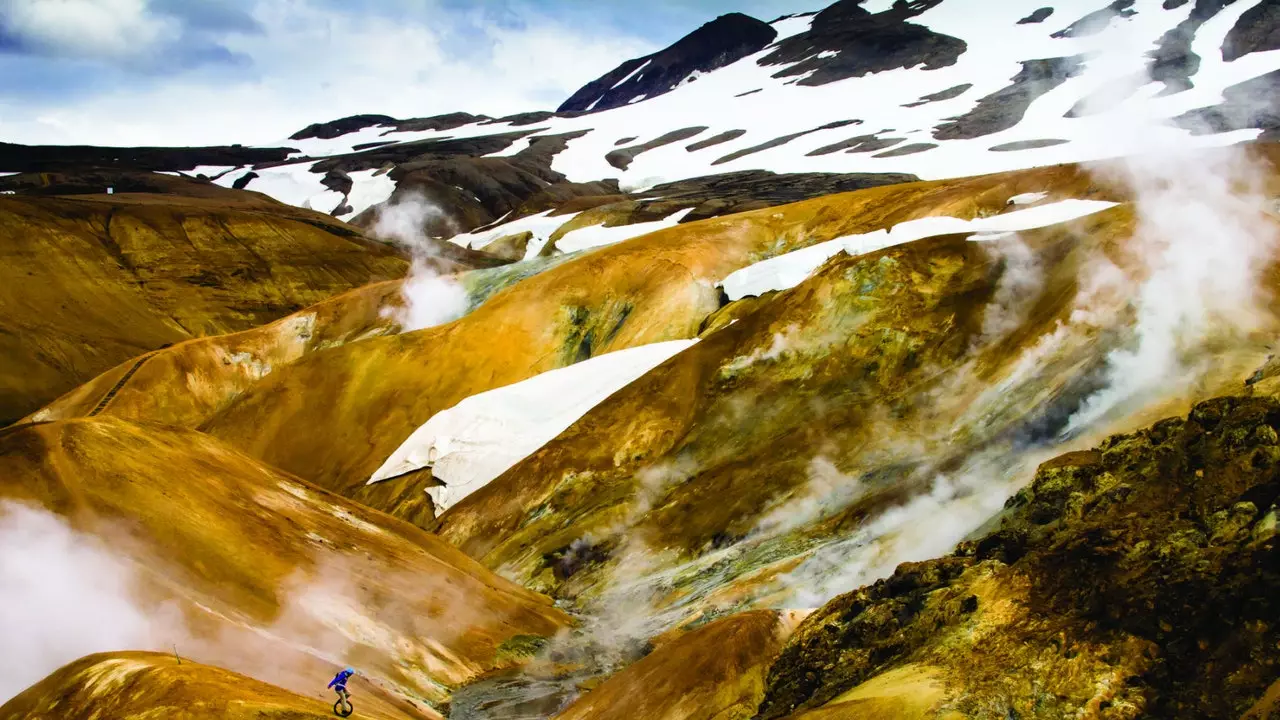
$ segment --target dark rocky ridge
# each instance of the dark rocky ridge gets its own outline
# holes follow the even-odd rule
[[[1043,7],[1036,10],[1029,15],[1019,20],[1017,24],[1038,24],[1043,22],[1049,18],[1054,12],[1054,8],[1050,7]]]
[[[513,214],[529,200],[539,196],[563,199],[616,192],[616,186],[608,183],[570,184],[563,175],[551,169],[551,159],[573,139],[582,133],[536,137],[526,149],[510,157],[482,157],[493,151],[482,137],[477,145],[467,140],[436,141],[421,145],[418,153],[406,162],[394,163],[390,172],[397,185],[390,202],[395,203],[410,197],[422,198],[442,212],[427,219],[424,231],[428,236],[449,236],[487,225],[508,214]],[[371,210],[352,220],[355,225],[368,225],[376,220],[376,210]],[[362,167],[369,162],[367,157],[360,160]],[[503,146],[511,142],[509,135]]]
[[[637,96],[654,97],[670,91],[695,72],[706,72],[720,68],[760,51],[772,42],[777,34],[776,29],[761,21],[740,13],[729,13],[709,22],[662,51],[628,61],[577,91],[558,108],[559,112],[580,111],[599,111],[623,106]]]
[[[695,208],[680,221],[684,223],[712,217],[791,203],[825,195],[885,185],[919,181],[918,176],[902,173],[855,173],[851,174],[817,173],[777,174],[761,170],[750,170],[695,178],[659,185],[639,195],[637,199],[658,198],[662,200],[645,202],[644,207],[652,212],[652,219],[660,219],[682,209]]]
[[[1258,128],[1265,131],[1259,140],[1273,140],[1280,136],[1280,69],[1227,88],[1223,93],[1224,101],[1218,105],[1190,111],[1174,119],[1174,123],[1189,130],[1194,134],[1218,133],[1250,128]]]
[[[724,156],[713,161],[712,165],[723,164],[759,152],[783,145],[801,137],[823,130],[833,129],[862,123],[858,120],[835,121],[810,130],[785,135],[757,145],[739,150]]]
[[[939,147],[934,143],[913,143],[904,145],[873,155],[872,158],[888,158],[912,155],[928,151]]]
[[[953,99],[962,95],[973,86],[969,83],[965,83],[934,93],[922,96],[915,102],[904,104],[903,107],[916,107],[931,103]]]
[[[1275,0],[1262,0],[1259,4],[1245,11],[1224,40],[1222,51],[1224,60],[1230,62],[1250,53],[1280,49],[1280,3]]]
[[[397,121],[389,116],[382,115],[362,114],[322,123],[314,123],[289,137],[293,140],[300,140],[317,138],[322,139],[333,139],[349,133],[357,132],[367,127],[378,126],[391,126]]]
[[[731,141],[746,134],[746,130],[740,129],[735,129],[720,133],[712,137],[691,144],[686,147],[686,151],[694,152],[719,144]]]
[[[819,148],[807,153],[808,156],[819,156],[841,151],[849,153],[860,153],[875,152],[886,149],[905,141],[905,138],[881,138],[877,135],[871,134],[852,137],[836,143]]]
[[[1198,404],[1187,418],[1170,418],[1133,434],[1113,436],[1093,451],[1071,453],[1042,465],[1029,486],[1010,499],[995,531],[960,545],[952,556],[901,565],[891,577],[832,600],[803,623],[770,671],[766,695],[756,717],[770,720],[818,706],[880,673],[912,663],[937,667],[948,675],[947,708],[965,717],[1231,718],[1244,717],[1280,674],[1280,547],[1276,535],[1276,504],[1280,494],[1280,403],[1273,398],[1227,397]],[[1009,598],[1012,617],[987,614],[993,594]],[[1099,696],[1095,677],[1109,677],[1106,697]]]
[[[1105,30],[1112,20],[1118,17],[1127,18],[1137,14],[1132,8],[1136,0],[1116,0],[1108,6],[1088,14],[1061,30],[1052,34],[1052,38],[1076,38],[1094,35]]]
[[[202,165],[221,166],[241,166],[283,161],[292,153],[299,152],[291,148],[250,148],[236,145],[230,146],[172,148],[156,147],[140,147],[126,148],[83,146],[31,146],[0,142],[0,172],[31,172],[52,171],[91,167],[147,171],[188,171]]]
[[[984,98],[968,113],[936,127],[932,136],[938,140],[970,139],[999,132],[1013,127],[1018,124],[1033,101],[1061,84],[1082,70],[1084,57],[1080,56],[1023,61],[1022,69],[1012,80],[1012,84]]]
[[[635,157],[647,151],[677,142],[690,139],[707,130],[707,125],[676,130],[664,134],[647,142],[614,150],[606,154],[606,160],[611,166],[620,170],[626,170]]]
[[[1194,87],[1190,78],[1198,72],[1201,58],[1190,49],[1200,27],[1236,0],[1197,0],[1188,18],[1166,33],[1159,41],[1155,50],[1150,53],[1151,61],[1148,72],[1151,80],[1164,83],[1166,93],[1174,93]]]
[[[999,152],[1005,152],[1043,148],[1066,144],[1071,141],[1063,139],[1033,139],[1031,140],[1019,141],[1002,144],[990,147],[988,151]]]
[[[772,76],[776,78],[805,76],[798,81],[798,85],[815,86],[892,69],[923,65],[926,70],[951,66],[968,47],[961,39],[936,33],[924,26],[906,21],[940,4],[941,0],[918,0],[895,3],[891,9],[874,14],[861,7],[862,0],[841,0],[815,15],[809,30],[778,42],[775,50],[758,62],[763,66],[790,65]],[[835,52],[834,56],[818,57],[825,52]]]

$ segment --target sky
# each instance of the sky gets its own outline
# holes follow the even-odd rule
[[[364,112],[412,118],[462,110],[494,116],[530,110],[553,109],[576,89],[625,60],[654,52],[724,12],[744,12],[767,21],[788,13],[819,9],[829,2],[798,0],[225,0],[0,0],[0,141],[33,144],[156,145],[259,144],[280,141],[309,124]]]

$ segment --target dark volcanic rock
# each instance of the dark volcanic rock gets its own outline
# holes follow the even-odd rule
[[[635,141],[639,137],[635,136],[631,136],[627,137],[621,138],[615,142],[615,146],[621,146]]]
[[[644,143],[614,150],[606,154],[606,161],[612,166],[621,170],[626,170],[637,155],[653,149],[692,138],[707,130],[707,126],[698,126],[671,131]]]
[[[1012,84],[980,100],[971,111],[960,117],[936,127],[932,135],[936,140],[970,139],[987,135],[1011,128],[1018,124],[1033,101],[1037,98],[1062,84],[1069,78],[1079,73],[1083,66],[1083,56],[1074,56],[1023,61],[1021,70],[1012,80]]]
[[[1224,101],[1218,105],[1190,111],[1174,119],[1174,123],[1189,130],[1194,134],[1218,133],[1250,128],[1258,128],[1266,131],[1260,139],[1265,140],[1275,139],[1280,132],[1280,69],[1227,88],[1223,93]]]
[[[731,141],[740,137],[746,134],[746,130],[740,129],[735,129],[720,133],[712,137],[691,144],[686,147],[686,151],[694,152],[719,144]]]
[[[1062,139],[1033,139],[1035,140],[1018,141],[994,146],[988,149],[994,152],[1004,152],[1035,149],[1055,146],[1065,144],[1071,141]]]
[[[1188,18],[1161,37],[1155,50],[1150,53],[1151,61],[1148,72],[1151,80],[1165,83],[1165,93],[1174,93],[1194,87],[1190,78],[1198,72],[1201,58],[1190,49],[1200,27],[1215,16],[1226,6],[1231,4],[1236,0],[1197,0]]]
[[[290,136],[290,140],[319,139],[332,139],[373,126],[393,126],[396,120],[390,116],[380,115],[362,114],[322,123],[315,123]]]
[[[790,66],[774,74],[775,78],[804,76],[797,84],[813,86],[887,70],[923,65],[925,69],[935,69],[952,65],[967,48],[965,41],[937,33],[924,26],[906,21],[939,4],[943,0],[919,0],[895,3],[891,9],[873,14],[861,7],[862,0],[840,0],[816,15],[809,30],[778,42],[775,50],[758,62],[763,66],[784,65]]]
[[[654,219],[660,219],[682,209],[695,208],[680,222],[691,222],[712,217],[790,203],[830,194],[886,185],[919,181],[917,176],[901,173],[857,173],[853,174],[813,173],[778,174],[760,170],[750,170],[690,179],[659,185],[639,195],[637,199],[658,198],[662,200],[646,202],[645,207],[653,211]]]
[[[938,147],[938,145],[933,143],[914,143],[905,145],[871,156],[875,158],[888,158],[897,157],[921,153]]]
[[[298,150],[290,148],[249,148],[241,146],[168,148],[154,147],[123,148],[82,146],[29,146],[0,142],[0,172],[38,172],[91,167],[146,171],[187,171],[202,165],[235,167],[282,161]]]
[[[735,95],[734,97],[739,98],[744,97],[761,92],[763,88],[759,88],[747,91]]]
[[[321,180],[321,184],[331,190],[343,194],[344,196],[349,195],[353,186],[353,182],[351,178],[347,173],[340,170],[330,170]]]
[[[259,177],[258,173],[251,171],[249,171],[237,178],[233,183],[232,188],[238,190],[242,190],[253,180]]]
[[[213,198],[231,201],[243,200],[243,193],[186,175],[174,175],[125,169],[84,167],[80,168],[0,176],[0,192],[38,196],[103,194],[109,186],[116,193],[144,193],[154,195]]]
[[[1054,13],[1054,8],[1050,7],[1043,7],[1036,10],[1029,15],[1019,20],[1017,24],[1038,24],[1048,19]]]
[[[396,140],[388,140],[386,141],[379,141],[364,143],[359,143],[352,146],[352,151],[358,151],[380,147],[388,145],[395,144]]]
[[[1052,38],[1074,38],[1090,36],[1105,30],[1112,20],[1117,17],[1128,18],[1137,13],[1131,9],[1136,0],[1116,0],[1108,6],[1089,14],[1076,21],[1064,29],[1052,34]]]
[[[478,157],[507,149],[514,142],[537,131],[518,131],[503,134],[463,138],[424,140],[379,147],[357,152],[325,158],[317,162],[313,168],[315,172],[325,173],[333,169],[339,169],[349,173],[364,170],[379,169],[387,164],[406,164],[414,162],[440,159],[446,157]]]
[[[483,115],[474,115],[462,112],[457,112],[422,118],[414,118],[395,121],[396,129],[400,131],[425,131],[429,130],[440,131],[448,130],[490,119]]]
[[[860,153],[875,152],[886,149],[905,141],[905,138],[880,138],[875,135],[860,135],[808,152],[806,156],[819,156],[841,151],[852,153]]]
[[[525,126],[540,123],[550,118],[555,117],[556,113],[548,111],[533,111],[515,114],[499,118],[483,121],[480,125],[492,125],[505,123],[515,127]]]
[[[924,105],[929,103],[943,101],[953,99],[962,95],[972,87],[972,84],[966,83],[949,88],[939,92],[927,95],[921,96],[919,100],[911,103],[904,104],[903,107],[915,107]]]
[[[1031,483],[1008,501],[997,529],[940,559],[900,565],[891,577],[834,599],[803,621],[771,669],[757,718],[771,720],[817,707],[883,672],[912,663],[949,669],[946,706],[958,717],[1238,718],[1274,716],[1248,713],[1275,681],[1280,669],[1280,551],[1276,530],[1276,504],[1280,497],[1280,404],[1273,398],[1225,397],[1197,404],[1187,418],[1168,418],[1134,434],[1113,436],[1091,451],[1071,453],[1042,464]],[[1099,696],[1097,679],[1105,678],[1108,691]]]
[[[847,120],[829,123],[817,128],[809,130],[782,136],[761,144],[733,152],[714,161],[711,165],[717,165],[733,161],[742,157],[780,146],[801,137],[818,131],[843,127],[854,124],[861,124],[859,120]]]
[[[1225,38],[1222,48],[1223,60],[1233,61],[1250,53],[1280,49],[1280,0],[1263,0],[1258,4],[1244,12]]]
[[[614,70],[580,89],[560,106],[559,111],[597,111],[624,106],[636,96],[654,97],[670,91],[695,72],[708,72],[725,66],[759,51],[773,41],[777,34],[775,29],[760,20],[738,13],[729,13],[709,22],[667,48],[652,55],[627,61]]]
[[[424,235],[446,237],[487,225],[506,215],[515,220],[518,210],[530,200],[539,196],[563,200],[582,195],[599,195],[618,191],[615,183],[568,183],[563,175],[552,170],[550,161],[574,139],[588,132],[580,132],[535,137],[527,148],[510,157],[482,157],[493,147],[482,137],[478,146],[467,138],[419,143],[411,161],[397,164],[390,173],[397,186],[390,201],[397,202],[409,197],[419,197],[441,211],[424,219]],[[372,209],[352,220],[353,224],[365,226],[374,221],[376,214]],[[329,170],[322,162],[316,165],[317,170]],[[369,164],[369,158],[362,158],[357,166]]]

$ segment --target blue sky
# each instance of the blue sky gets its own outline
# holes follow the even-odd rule
[[[0,140],[31,143],[182,144],[275,141],[310,123],[362,112],[408,117],[462,110],[493,115],[532,109],[552,109],[576,88],[626,59],[659,49],[723,12],[742,11],[768,21],[784,14],[821,8],[825,1],[781,0],[321,0],[0,0]]]

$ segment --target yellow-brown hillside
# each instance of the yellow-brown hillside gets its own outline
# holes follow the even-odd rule
[[[187,339],[248,329],[271,321],[330,296],[376,280],[401,277],[408,265],[393,248],[364,239],[355,229],[320,214],[276,203],[256,194],[226,191],[207,197],[137,194],[64,197],[0,196],[0,423],[16,420],[90,378],[138,354]]]
[[[715,284],[734,270],[763,258],[847,234],[870,231],[918,217],[941,214],[964,217],[999,211],[1013,194],[1044,190],[1076,197],[1090,193],[1089,176],[1071,166],[961,180],[882,187],[675,227],[582,255],[500,292],[471,314],[451,324],[404,335],[369,340],[308,357],[265,378],[203,427],[209,432],[262,459],[343,494],[353,493],[418,425],[466,397],[605,352],[647,343],[696,336],[705,319],[721,306]],[[150,390],[157,393],[185,393],[185,389],[170,387]]]
[[[271,658],[272,682],[288,685],[316,675],[315,662],[348,662],[415,697],[441,702],[451,687],[514,662],[502,644],[520,636],[551,636],[569,622],[547,599],[496,576],[444,542],[408,524],[326,492],[191,430],[105,418],[21,426],[0,433],[0,498],[34,503],[69,519],[78,529],[95,534],[146,570],[141,577],[154,601],[179,599],[187,609],[194,657],[216,661],[232,650],[240,657]],[[249,645],[219,641],[220,636],[251,637],[256,629],[270,629]],[[285,672],[294,661],[303,665],[296,675]]]
[[[163,717],[178,720],[320,720],[333,717],[332,709],[323,699],[302,696],[230,671],[162,654],[139,652],[121,652],[89,656],[65,666],[0,707],[0,720],[93,720],[106,717],[115,720],[146,720]],[[356,691],[352,699],[359,704],[359,716],[376,720],[430,720],[432,714],[404,712],[384,699]]]

